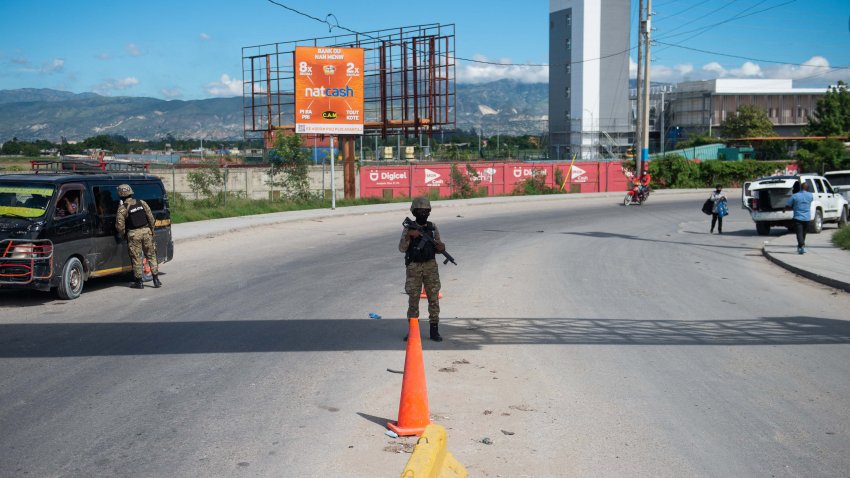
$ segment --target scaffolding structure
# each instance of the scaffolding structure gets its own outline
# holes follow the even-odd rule
[[[242,48],[244,130],[246,139],[263,138],[268,145],[276,130],[293,131],[295,122],[294,110],[295,98],[295,46],[351,48],[364,48],[364,134],[372,136],[379,135],[385,138],[391,134],[415,135],[430,134],[454,126],[456,106],[455,89],[455,25],[426,24],[414,26],[246,47]]]

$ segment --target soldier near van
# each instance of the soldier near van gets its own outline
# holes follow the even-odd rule
[[[438,266],[435,255],[445,250],[445,245],[441,240],[439,230],[436,225],[428,220],[431,210],[430,201],[425,197],[418,197],[413,200],[410,209],[414,216],[417,225],[434,238],[434,243],[424,240],[419,230],[412,227],[405,227],[402,233],[399,245],[399,251],[405,253],[406,275],[405,291],[408,295],[409,299],[407,318],[419,318],[419,311],[420,295],[424,284],[424,289],[428,298],[428,305],[430,332],[430,339],[434,341],[443,341],[438,330],[440,308],[439,301],[439,293],[441,286],[439,275]]]
[[[150,208],[145,201],[133,199],[133,189],[125,183],[117,187],[118,194],[122,201],[117,211],[116,226],[118,234],[122,236],[126,233],[130,258],[132,263],[135,280],[131,287],[140,289],[145,288],[142,281],[143,271],[143,255],[146,257],[152,273],[154,288],[162,287],[158,275],[158,266],[156,258],[156,251],[154,238],[155,220]]]

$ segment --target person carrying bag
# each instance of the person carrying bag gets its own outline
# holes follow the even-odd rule
[[[706,204],[711,203],[711,211],[712,218],[710,230],[710,234],[714,232],[715,224],[718,228],[718,234],[722,234],[722,224],[724,216],[728,215],[727,198],[722,192],[722,186],[718,184],[706,202]],[[705,210],[705,204],[702,209]]]

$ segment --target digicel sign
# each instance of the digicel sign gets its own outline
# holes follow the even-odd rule
[[[312,47],[295,47],[295,124],[297,133],[334,134],[363,134],[364,112],[363,66],[364,62],[364,50],[356,48]]]

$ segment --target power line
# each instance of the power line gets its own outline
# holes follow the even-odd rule
[[[759,10],[745,14],[739,14],[719,22],[694,29],[670,35],[662,35],[658,38],[664,38],[680,36],[695,32],[702,31],[734,21],[761,13],[787,5],[791,3],[794,3],[798,0],[788,0],[783,3],[775,5]],[[761,2],[746,9],[744,11],[748,10],[764,2],[763,0]]]
[[[794,66],[833,69],[850,69],[848,66],[839,66],[833,67],[818,65],[811,65],[771,60],[766,60],[699,49],[677,44],[668,43],[655,39],[652,43],[714,55],[761,62]],[[335,15],[329,14],[323,19],[303,12],[273,0],[267,0],[268,2],[307,18],[328,25],[329,29],[338,28],[353,34],[364,36],[374,40],[378,40],[371,35],[348,28],[338,23]],[[722,21],[703,27],[669,36],[677,36],[717,26],[796,2],[798,0],[789,0],[785,2],[753,12],[744,15],[740,14]],[[551,67],[547,64],[520,63],[505,63],[473,59],[455,56],[454,60],[505,67]],[[636,49],[638,47],[632,47],[625,50],[594,58],[571,62],[573,65],[606,59],[624,54]],[[763,1],[744,10],[745,11],[763,3]],[[330,17],[334,19],[334,23],[329,22]],[[713,13],[725,7],[717,8]],[[660,38],[667,38],[665,35]]]

